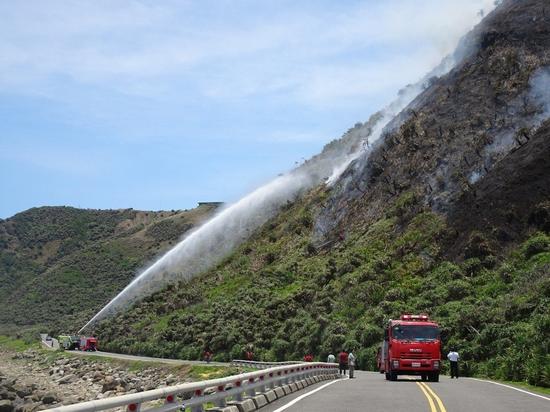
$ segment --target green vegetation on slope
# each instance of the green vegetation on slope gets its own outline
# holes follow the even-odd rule
[[[213,207],[201,207],[188,211],[156,212],[143,212],[130,209],[120,210],[85,210],[66,207],[43,207],[28,210],[0,222],[0,302],[3,306],[0,316],[0,330],[10,334],[33,333],[46,330],[52,333],[75,331],[116,294],[134,277],[137,270],[176,242],[184,232],[206,218],[213,212]]]
[[[376,347],[381,343],[383,322],[404,312],[427,312],[441,324],[445,350],[455,345],[462,354],[464,373],[550,386],[550,360],[548,352],[550,329],[550,238],[546,233],[534,232],[520,245],[502,257],[494,251],[483,233],[474,233],[466,251],[468,258],[460,262],[446,261],[444,248],[450,231],[442,217],[428,210],[413,211],[414,198],[405,193],[376,223],[356,225],[347,232],[345,239],[331,245],[330,250],[317,250],[310,242],[312,215],[321,192],[289,206],[227,260],[199,278],[171,287],[151,297],[122,315],[98,326],[103,349],[122,352],[197,360],[206,345],[215,352],[214,359],[221,360],[242,357],[246,346],[252,343],[256,357],[267,360],[301,359],[305,353],[311,352],[321,359],[343,347],[356,349],[360,367],[374,369]]]
[[[30,340],[18,339],[3,335],[0,335],[0,347],[15,351],[21,352],[28,349],[33,348],[39,347],[39,343],[35,339],[31,341]]]

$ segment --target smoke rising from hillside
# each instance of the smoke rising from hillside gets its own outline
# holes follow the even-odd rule
[[[546,68],[539,69],[532,77],[530,81],[531,91],[530,95],[537,103],[541,105],[543,111],[541,114],[542,120],[546,119],[550,114],[550,67],[544,67]]]
[[[368,161],[368,153],[387,129],[396,128],[400,121],[399,113],[412,102],[419,93],[426,88],[431,77],[444,75],[456,63],[452,57],[447,57],[441,64],[418,83],[408,86],[400,92],[397,99],[381,111],[373,115],[367,123],[358,124],[347,132],[342,138],[327,145],[322,152],[292,171],[277,178],[224,209],[207,222],[191,233],[168,252],[140,274],[122,291],[86,324],[81,331],[103,318],[129,306],[144,297],[162,289],[168,284],[191,278],[218,263],[251,235],[253,231],[263,224],[276,214],[281,206],[294,199],[303,191],[322,183],[333,184],[354,160]]]
[[[515,148],[519,147],[529,134],[534,132],[545,121],[550,117],[550,67],[542,67],[535,71],[531,76],[529,83],[530,88],[509,104],[509,108],[513,108],[515,113],[522,113],[521,107],[526,105],[535,108],[534,113],[536,114],[524,117],[516,115],[511,122],[512,115],[507,115],[508,120],[512,125],[495,136],[494,141],[483,150],[483,162],[479,168],[474,170],[469,174],[468,179],[470,184],[474,184],[484,177],[491,168]]]

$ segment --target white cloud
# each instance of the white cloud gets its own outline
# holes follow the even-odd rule
[[[90,84],[125,93],[154,96],[165,93],[174,79],[200,88],[196,91],[207,98],[230,99],[270,93],[282,93],[307,103],[338,105],[341,99],[376,93],[395,86],[401,80],[412,81],[428,69],[427,64],[432,64],[455,46],[458,39],[472,24],[479,9],[489,7],[491,0],[406,1],[364,2],[349,4],[326,11],[321,8],[287,4],[265,21],[254,15],[262,8],[247,2],[151,2],[132,0],[118,2],[106,1],[37,1],[5,2],[0,7],[0,90],[21,93],[48,93],[48,84],[63,79],[79,84]],[[429,54],[427,59],[419,53]],[[226,10],[232,11],[224,18]]]

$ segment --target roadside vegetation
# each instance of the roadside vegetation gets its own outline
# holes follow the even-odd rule
[[[522,389],[536,393],[542,394],[545,395],[550,395],[550,388],[538,386],[530,385],[524,382],[504,381],[502,381],[503,383]]]
[[[36,338],[32,340],[28,340],[18,339],[8,336],[0,335],[0,347],[8,349],[14,351],[21,352],[31,348],[38,348],[39,344]]]

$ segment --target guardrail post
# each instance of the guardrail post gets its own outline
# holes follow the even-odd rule
[[[234,399],[239,402],[242,401],[242,391],[239,391],[238,393],[234,395]],[[236,381],[235,383],[235,387],[237,388],[241,388],[242,382],[240,381]]]
[[[264,392],[266,391],[265,386],[265,385],[266,384],[262,384],[259,388],[258,390],[263,393]],[[264,377],[265,379],[264,375],[261,375],[259,378],[259,380],[263,383],[264,383]]]
[[[216,401],[216,406],[221,407],[225,407],[226,405],[226,400],[225,396],[223,396]],[[225,391],[225,385],[219,385],[217,388],[217,392],[220,393],[226,392]]]
[[[274,377],[273,372],[270,372],[269,375],[270,382],[269,385],[269,389],[274,389],[276,385],[275,384],[275,379],[272,377]]]
[[[200,404],[192,406],[191,408],[191,412],[203,412],[204,410],[203,405],[201,402]],[[202,397],[203,395],[203,394],[202,390],[198,389],[196,390],[195,391],[193,397],[194,398]]]
[[[246,392],[248,396],[253,397],[257,394],[256,393],[255,388],[250,388],[249,390],[248,388]],[[249,378],[248,381],[248,385],[250,385],[254,383],[255,379],[253,378]]]
[[[281,371],[277,371],[276,373],[277,377],[275,381],[274,386],[282,386],[282,381],[283,383],[281,376],[282,375]]]

